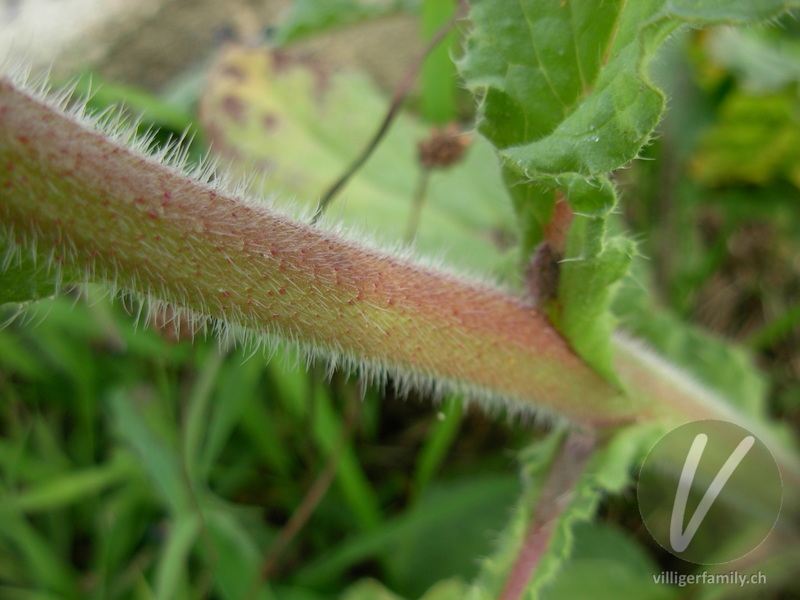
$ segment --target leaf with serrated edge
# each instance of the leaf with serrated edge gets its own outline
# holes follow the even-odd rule
[[[612,381],[610,333],[614,324],[609,308],[613,286],[625,272],[634,246],[623,239],[607,240],[604,219],[616,206],[616,194],[606,174],[635,158],[652,133],[664,109],[664,95],[648,79],[647,68],[659,45],[683,23],[702,24],[762,21],[771,18],[800,3],[775,0],[754,3],[741,0],[724,1],[650,0],[635,3],[624,0],[601,2],[562,0],[520,0],[514,3],[477,0],[471,4],[473,28],[461,66],[469,87],[482,96],[477,127],[498,149],[518,216],[531,222],[521,222],[524,261],[542,238],[543,223],[552,207],[554,187],[563,190],[575,213],[572,250],[566,253],[554,320],[585,360]]]
[[[597,450],[588,463],[569,497],[569,501],[558,517],[547,547],[525,591],[525,598],[536,598],[540,590],[556,576],[570,554],[573,542],[572,531],[575,525],[592,518],[604,494],[618,493],[630,483],[632,470],[644,457],[654,442],[662,436],[667,429],[664,424],[652,423],[627,427]],[[564,431],[557,430],[525,450],[521,458],[526,488],[505,531],[500,536],[497,553],[483,561],[481,574],[466,596],[470,600],[489,600],[497,597],[503,586],[525,536],[543,486],[564,437]]]

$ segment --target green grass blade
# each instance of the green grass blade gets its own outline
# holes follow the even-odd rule
[[[440,467],[458,434],[464,411],[463,403],[458,399],[450,399],[443,405],[436,421],[419,455],[414,476],[414,497],[418,498],[422,496],[439,467]]]

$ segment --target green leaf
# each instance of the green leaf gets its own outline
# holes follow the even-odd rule
[[[358,582],[346,590],[342,597],[342,600],[404,600],[398,596],[387,589],[383,584],[378,581],[370,579],[365,579]]]
[[[606,218],[616,203],[616,195],[612,185],[606,178],[593,181],[570,175],[564,182],[564,189],[577,215],[570,227],[564,260],[560,268],[559,297],[560,312],[555,321],[577,352],[586,358],[600,372],[610,380],[615,380],[610,351],[610,339],[616,323],[610,308],[615,285],[626,273],[636,249],[633,241],[623,236],[606,237]]]
[[[259,580],[262,561],[262,553],[253,534],[256,526],[247,523],[232,509],[213,506],[213,502],[206,502],[203,507],[209,535],[213,541],[213,548],[204,547],[206,568],[213,572],[214,587],[218,590],[220,597],[226,600],[237,600],[243,598],[251,598],[255,600],[275,600],[277,595],[272,591],[270,583]]]
[[[414,485],[414,497],[419,498],[425,490],[436,472],[446,457],[456,438],[463,419],[464,407],[461,398],[455,398],[447,401],[437,415],[438,419],[433,426],[419,454],[413,479]]]
[[[30,512],[51,510],[95,496],[111,486],[120,484],[133,475],[133,464],[129,456],[121,455],[108,464],[71,472],[55,477],[4,501],[0,511],[0,516],[7,510]]]
[[[167,600],[171,598],[175,598],[182,581],[187,575],[185,567],[187,563],[193,546],[200,532],[201,522],[199,516],[191,511],[176,516],[170,523],[170,530],[168,538],[163,547],[156,571],[155,582],[155,600]]]
[[[634,244],[619,237],[609,239],[605,231],[605,218],[616,206],[616,193],[607,175],[636,157],[653,132],[664,109],[664,95],[649,80],[648,66],[660,44],[683,24],[740,23],[771,19],[799,3],[771,0],[755,3],[742,0],[677,1],[647,0],[642,2],[569,0],[520,0],[512,3],[477,0],[471,4],[473,27],[461,68],[469,87],[480,96],[478,129],[497,147],[520,223],[524,264],[543,237],[559,189],[575,212],[559,286],[555,321],[581,356],[612,381],[610,334],[614,325],[609,306],[614,284],[625,274]]]
[[[411,510],[411,514],[441,511],[443,506],[449,509],[428,523],[426,527],[409,527],[397,540],[386,560],[393,589],[410,598],[418,598],[431,586],[444,577],[458,577],[468,581],[477,575],[477,557],[483,556],[490,549],[496,532],[507,520],[519,488],[513,477],[478,477],[473,480],[444,482],[431,485],[427,492]]]
[[[645,425],[634,425],[620,430],[617,435],[598,448],[584,468],[583,473],[569,496],[568,502],[557,519],[547,546],[526,589],[525,598],[536,598],[543,588],[563,571],[573,551],[575,528],[592,518],[604,496],[621,492],[631,481],[631,472],[644,458],[654,442],[666,432],[667,425],[653,423]],[[501,536],[495,554],[484,562],[481,574],[467,597],[471,600],[487,600],[497,597],[516,558],[533,516],[539,495],[564,438],[564,429],[560,429],[526,449],[521,457],[526,488],[506,529]]]
[[[402,600],[402,598],[391,592],[380,582],[370,579],[364,579],[349,587],[340,600]],[[465,589],[464,583],[457,579],[441,580],[427,590],[420,600],[460,600],[464,597]]]
[[[457,50],[458,33],[451,31],[429,54],[423,64],[420,75],[421,85],[420,112],[430,122],[442,124],[454,119],[456,115],[456,97],[457,85],[456,68],[451,57],[452,53]],[[423,0],[420,9],[423,35],[426,40],[431,38],[451,19],[456,8],[456,2],[452,0]]]
[[[466,588],[465,584],[461,581],[457,579],[443,580],[432,586],[425,593],[420,600],[460,600],[465,597]]]
[[[355,24],[364,20],[389,14],[402,8],[403,2],[366,2],[355,0],[295,0],[291,5],[291,9],[276,31],[271,41],[278,45],[284,45],[331,28]]]
[[[752,95],[736,92],[726,97],[719,111],[716,123],[702,135],[699,146],[692,157],[691,168],[697,179],[705,185],[725,185],[736,184],[765,185],[777,180],[787,180],[800,188],[800,119],[797,112],[800,107],[795,90],[791,89],[781,93]]]
[[[317,587],[368,558],[385,556],[393,571],[399,575],[404,585],[417,589],[431,584],[443,576],[451,577],[455,573],[469,577],[475,572],[475,557],[486,552],[491,546],[491,541],[485,534],[501,526],[515,497],[519,491],[519,483],[515,477],[507,475],[475,476],[465,481],[431,485],[428,493],[411,510],[383,522],[382,526],[372,531],[348,539],[298,570],[295,579],[298,585]],[[460,535],[459,544],[453,544],[453,535]],[[415,567],[420,565],[425,568],[415,572]],[[434,544],[441,544],[439,551]]]
[[[246,419],[247,404],[258,405],[254,400],[258,395],[259,381],[264,372],[264,365],[257,359],[246,360],[238,353],[232,355],[223,367],[216,381],[216,396],[209,419],[208,430],[203,445],[199,471],[204,478],[210,472],[237,424],[242,424]],[[263,438],[271,434],[277,436],[272,430],[260,428],[258,437]],[[254,423],[257,428],[263,424],[257,418]],[[270,446],[269,440],[265,445]],[[277,443],[273,439],[272,444]]]
[[[767,29],[744,29],[722,28],[709,32],[705,44],[714,63],[712,68],[718,73],[718,66],[723,66],[737,76],[746,90],[753,92],[762,92],[778,91],[793,83],[800,82],[800,42],[796,25],[792,19],[782,19],[779,27]]]
[[[515,560],[528,528],[531,517],[531,510],[535,503],[542,485],[547,475],[548,468],[555,457],[563,440],[564,432],[562,427],[525,449],[521,457],[523,478],[525,487],[508,523],[499,538],[495,552],[482,562],[480,574],[473,584],[467,596],[470,600],[487,600],[497,597],[503,588],[506,578]]]
[[[5,548],[11,548],[13,553],[22,557],[29,566],[30,575],[33,580],[37,582],[37,587],[57,592],[59,598],[78,598],[79,578],[73,567],[68,561],[64,561],[51,542],[44,536],[21,514],[4,515],[0,523],[0,540]]]
[[[546,553],[542,559],[530,584],[528,593],[541,588],[564,568],[564,563],[573,550],[575,527],[593,517],[603,497],[608,494],[618,494],[631,483],[633,470],[644,458],[652,446],[667,430],[666,426],[657,424],[631,426],[621,431],[598,450],[587,465],[583,474],[571,496],[568,504],[558,519]]]
[[[200,375],[192,390],[187,406],[182,431],[182,454],[188,473],[193,480],[198,477],[201,466],[201,459],[207,447],[209,432],[213,422],[212,417],[212,397],[213,389],[216,384],[223,358],[221,352],[212,350],[202,360],[199,366]]]
[[[635,543],[627,532],[615,526],[601,522],[578,524],[574,530],[575,545],[573,554],[553,581],[542,590],[541,600],[570,600],[574,598],[587,598],[598,597],[597,590],[613,590],[614,600],[638,600],[645,598],[652,600],[665,600],[677,597],[677,589],[668,586],[655,584],[652,577],[661,570],[641,546]]]
[[[325,386],[315,386],[313,392],[313,419],[310,434],[320,451],[324,452],[328,460],[337,459],[336,480],[343,496],[347,502],[358,525],[365,530],[375,529],[381,522],[380,502],[357,456],[351,439],[341,447],[342,431],[345,425],[333,406],[330,389]]]
[[[21,303],[44,298],[54,295],[61,286],[61,282],[56,274],[49,269],[45,261],[31,253],[22,251],[17,252],[5,237],[0,234],[0,256],[5,256],[0,262],[0,305],[8,303]]]
[[[473,3],[473,30],[462,68],[471,88],[484,90],[479,128],[501,151],[508,164],[532,177],[575,172],[594,177],[620,167],[633,158],[649,138],[663,111],[665,97],[650,82],[646,70],[659,45],[682,24],[742,23],[770,19],[800,3],[770,0],[755,3],[743,0],[675,1],[652,0],[633,3],[619,0],[605,2],[549,0],[525,0],[501,3],[479,0]]]
[[[39,378],[44,373],[46,368],[41,362],[38,356],[23,345],[22,341],[16,331],[0,328],[0,366],[8,373],[16,373],[28,378],[33,379]],[[0,319],[4,318],[5,314],[1,314]]]
[[[518,146],[549,137],[591,93],[596,84],[602,61],[614,39],[623,1],[617,0],[600,3],[548,1],[492,2],[474,1],[471,15],[474,26],[461,68],[470,87],[484,90],[478,127],[480,131],[500,149]],[[549,172],[555,174],[576,169],[560,168]]]
[[[643,259],[634,262],[634,273],[625,279],[614,303],[614,310],[619,314],[622,327],[628,332],[652,346],[660,355],[684,369],[701,383],[725,398],[750,418],[764,421],[766,417],[766,401],[767,383],[763,374],[756,368],[753,357],[743,349],[699,329],[686,322],[668,310],[658,307],[654,301],[654,287]]]
[[[139,458],[143,469],[151,479],[154,489],[160,494],[163,504],[169,507],[173,514],[179,515],[189,512],[192,505],[191,493],[182,470],[180,457],[168,441],[148,423],[141,409],[130,395],[121,390],[115,390],[109,400],[112,414],[112,418],[121,439],[132,448]]]

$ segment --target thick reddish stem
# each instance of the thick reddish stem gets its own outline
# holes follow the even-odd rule
[[[263,334],[293,339],[309,350],[397,376],[401,384],[460,388],[479,396],[515,401],[519,407],[538,405],[581,422],[598,425],[646,417],[642,403],[631,401],[591,370],[571,349],[546,318],[519,299],[500,290],[369,249],[333,234],[286,218],[257,203],[190,179],[187,175],[117,143],[0,78],[0,178],[2,231],[20,244],[34,242],[42,253],[54,252],[54,262],[83,270],[88,277],[115,281],[121,287]]]

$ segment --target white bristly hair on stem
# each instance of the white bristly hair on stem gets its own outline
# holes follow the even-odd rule
[[[616,372],[625,389],[616,388],[580,359],[542,313],[507,291],[413,258],[408,248],[377,248],[338,224],[310,225],[290,210],[249,196],[247,183],[230,179],[211,158],[192,166],[177,144],[154,153],[151,136],[140,137],[118,110],[89,116],[81,103],[69,105],[69,91],[50,94],[43,80],[30,80],[22,70],[0,71],[0,240],[6,250],[0,262],[6,269],[28,258],[52,276],[54,289],[65,283],[102,281],[112,292],[127,291],[142,304],[146,323],[155,319],[188,323],[191,332],[210,331],[223,341],[269,351],[281,342],[296,347],[307,362],[326,360],[329,371],[342,367],[379,386],[391,381],[401,394],[415,388],[440,397],[454,391],[490,410],[504,409],[513,415],[550,418],[563,417],[588,427],[609,426],[658,418],[679,421],[718,417],[754,427],[782,461],[785,473],[800,476],[795,459],[776,442],[765,424],[754,423],[670,364],[638,344],[619,336],[614,340]]]
[[[45,83],[13,70],[0,77],[0,189],[4,189],[0,233],[10,254],[5,263],[17,261],[12,254],[24,252],[41,260],[56,282],[102,281],[112,289],[132,292],[142,301],[148,323],[155,317],[188,323],[192,332],[210,329],[222,339],[254,348],[273,346],[279,339],[299,348],[307,360],[325,359],[330,369],[342,367],[382,386],[390,379],[401,394],[417,388],[439,397],[453,390],[488,407],[503,407],[512,413],[550,417],[559,415],[590,425],[614,424],[645,418],[652,409],[633,402],[583,363],[543,315],[507,291],[413,258],[408,248],[376,248],[361,236],[330,222],[313,227],[289,210],[247,195],[248,183],[230,180],[212,159],[192,166],[177,144],[154,152],[151,136],[139,136],[120,110],[88,115],[83,103],[69,104],[69,91],[50,94]]]

